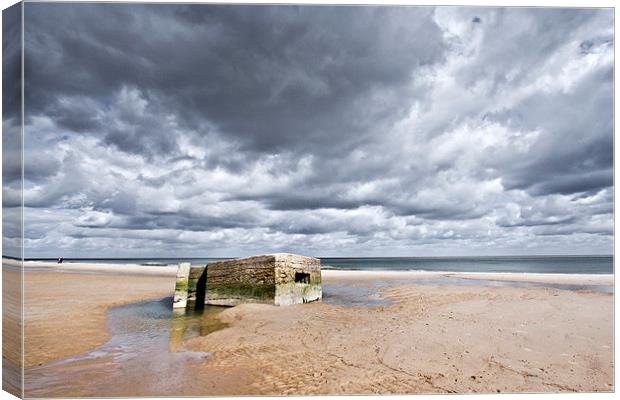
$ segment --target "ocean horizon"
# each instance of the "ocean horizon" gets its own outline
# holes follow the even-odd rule
[[[614,274],[613,255],[574,255],[570,256],[554,255],[536,256],[460,256],[394,257],[319,257],[323,269],[343,270],[386,271],[437,271],[495,273],[554,273],[577,274]],[[174,265],[180,262],[190,262],[197,265],[219,260],[229,259],[235,257],[215,257],[159,258],[64,258],[64,262],[71,263],[79,263],[132,264],[156,266],[163,266]],[[24,261],[56,261],[56,258],[28,258]]]

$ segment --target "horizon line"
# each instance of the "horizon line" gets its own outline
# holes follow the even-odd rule
[[[378,258],[391,259],[414,258],[481,258],[486,257],[490,258],[497,257],[614,257],[614,253],[610,254],[514,254],[492,255],[448,255],[444,256],[440,255],[426,256],[312,256],[320,259],[324,258],[337,259],[360,258]],[[209,256],[185,256],[177,257],[173,256],[145,257],[130,256],[126,257],[69,257],[60,256],[65,260],[69,259],[84,260],[108,260],[131,259],[151,259],[153,260],[168,259],[230,259],[250,257],[252,256],[221,256],[217,257]],[[60,258],[55,256],[44,256],[42,257],[24,257],[23,261],[50,259],[54,260]],[[2,255],[2,258],[7,258],[17,260],[23,260],[20,258],[6,255]],[[256,255],[271,254],[273,253],[262,253]]]

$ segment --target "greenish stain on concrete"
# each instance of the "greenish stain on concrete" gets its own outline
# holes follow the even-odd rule
[[[306,295],[317,293],[319,293],[321,290],[321,285],[319,284],[310,284],[308,285],[304,285],[302,291],[303,289],[303,294]]]
[[[262,284],[264,285],[241,283],[225,283],[227,284],[220,283],[220,284],[211,286],[207,284],[206,295],[206,300],[225,298],[250,298],[262,300],[272,300],[275,295],[276,288],[275,284]]]

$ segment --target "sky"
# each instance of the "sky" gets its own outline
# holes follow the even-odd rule
[[[285,251],[314,256],[419,256],[573,254],[612,254],[613,246],[613,11],[609,9],[438,7],[346,7],[25,3],[24,247],[25,257],[224,257]],[[19,168],[5,168],[3,194],[5,215],[11,215],[20,207]],[[18,132],[18,119],[8,111],[3,117],[3,131]]]

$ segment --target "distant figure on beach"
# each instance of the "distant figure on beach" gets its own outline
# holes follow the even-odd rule
[[[59,264],[63,263],[64,259],[64,257],[59,257],[57,261],[58,265]]]

